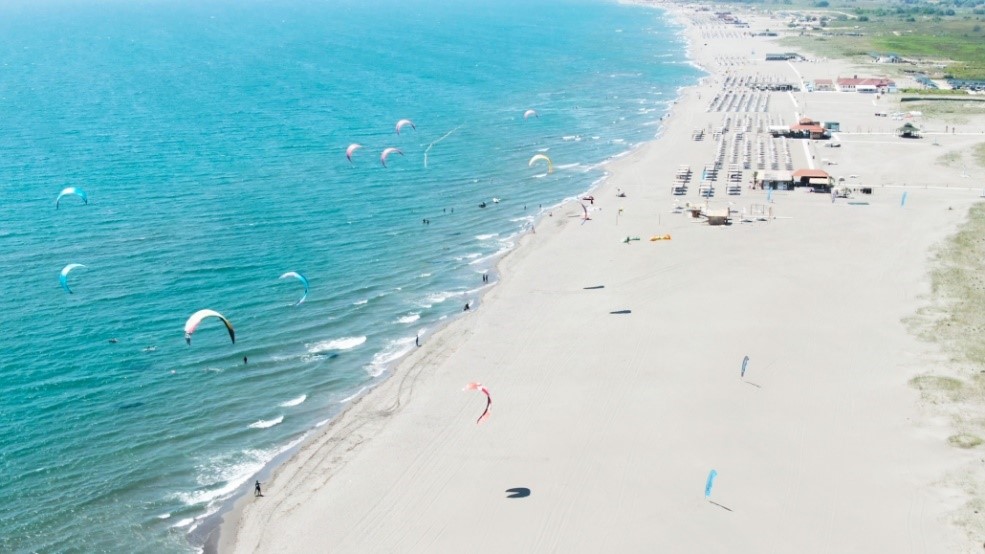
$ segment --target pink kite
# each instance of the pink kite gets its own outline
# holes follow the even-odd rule
[[[469,384],[462,390],[478,390],[486,395],[487,401],[485,409],[478,419],[476,424],[479,424],[489,416],[490,408],[492,403],[490,394],[487,388],[480,383],[474,382]]]
[[[412,121],[408,119],[400,119],[396,124],[395,129],[397,134],[399,135],[402,128],[408,125],[412,126],[412,129],[416,130],[416,127]]]
[[[352,143],[347,147],[346,152],[346,156],[349,162],[352,163],[352,156],[354,152],[358,149],[362,147],[362,145],[357,143]]]
[[[386,168],[386,162],[387,158],[390,154],[395,153],[400,154],[402,157],[403,155],[402,151],[398,149],[393,147],[389,147],[384,150],[381,155],[380,160],[382,165]]]

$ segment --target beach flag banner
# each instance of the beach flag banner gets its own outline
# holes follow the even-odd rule
[[[714,469],[712,469],[709,474],[706,482],[705,491],[704,495],[707,500],[710,497],[712,490],[714,480],[717,475],[717,471]]]
[[[740,377],[744,377],[745,374],[748,366],[749,360],[749,356],[745,356],[743,359],[741,367]]]

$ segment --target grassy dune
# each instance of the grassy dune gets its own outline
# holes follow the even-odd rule
[[[985,435],[985,341],[982,337],[985,330],[985,201],[972,207],[967,220],[957,233],[940,245],[935,253],[931,304],[907,321],[913,331],[925,339],[938,342],[949,360],[912,379],[910,383],[935,411],[949,417],[952,423],[952,434],[946,438],[948,445],[962,451],[976,452],[973,465],[963,467],[948,478],[944,486],[961,488],[968,496],[967,504],[955,514],[955,523],[963,528],[972,542],[980,542],[985,530],[985,521],[980,515],[985,509],[985,489],[981,464],[977,463]],[[976,154],[985,153],[985,145],[979,145]]]

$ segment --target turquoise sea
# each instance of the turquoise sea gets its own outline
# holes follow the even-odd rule
[[[352,397],[384,378],[421,332],[424,341],[483,291],[482,277],[542,210],[589,189],[604,175],[598,164],[654,137],[677,88],[694,83],[701,73],[686,62],[683,41],[657,11],[597,0],[402,0],[8,0],[0,4],[0,486],[0,552],[182,552],[200,548],[211,515],[248,487],[257,471],[336,415]],[[186,346],[182,324],[203,307],[223,312],[237,329],[234,345],[217,319],[206,320]],[[312,285],[306,303],[293,306],[303,291],[298,280],[277,278],[290,270],[304,274]],[[67,196],[55,210],[57,193],[69,185],[85,190],[89,203]],[[69,263],[85,264],[69,275],[72,295],[59,286],[59,271]],[[526,162],[541,151],[554,159],[554,173]],[[382,168],[379,152],[390,146],[402,149]],[[347,162],[344,149],[353,141],[365,145]],[[417,127],[393,131],[400,118],[410,118]]]

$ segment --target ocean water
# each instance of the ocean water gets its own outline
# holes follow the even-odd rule
[[[277,454],[291,449],[389,371],[422,332],[424,340],[483,292],[481,278],[542,210],[588,189],[604,175],[598,164],[654,137],[676,90],[700,76],[684,58],[684,44],[658,12],[601,0],[481,0],[452,3],[433,0],[151,0],[7,1],[0,4],[0,448],[0,551],[183,552],[200,546],[202,524]],[[184,320],[203,307],[223,312],[237,329],[235,345],[215,318],[203,322],[189,347],[183,339]],[[312,285],[306,303],[294,306],[303,291],[298,280],[277,278],[288,270],[304,273]],[[67,185],[87,191],[89,204],[68,196],[56,211],[55,196]],[[74,294],[61,290],[58,273],[68,263],[84,263],[68,277]],[[526,163],[537,152],[553,158],[555,172]],[[381,167],[379,153],[390,146],[403,150]],[[348,163],[344,149],[351,142],[364,144]],[[412,119],[417,129],[393,130],[400,118]]]

